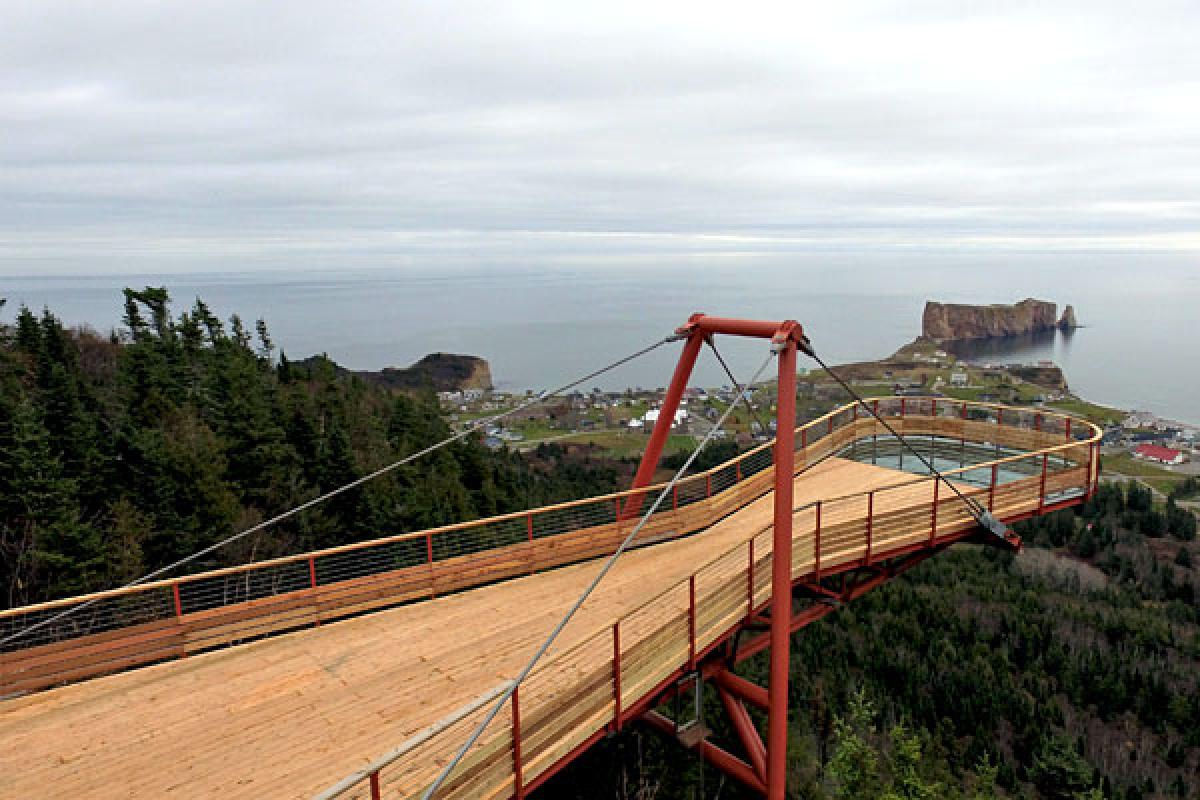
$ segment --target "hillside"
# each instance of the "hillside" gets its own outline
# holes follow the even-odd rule
[[[164,288],[125,292],[125,326],[113,339],[64,327],[50,310],[40,315],[19,308],[11,325],[0,319],[0,608],[120,585],[450,435],[435,398],[427,391],[399,393],[348,373],[326,358],[296,364],[276,355],[266,323],[259,320],[252,333],[238,316],[222,322],[202,301],[176,315]],[[616,464],[551,446],[526,456],[490,450],[469,439],[221,551],[192,566],[199,570],[510,511],[610,491],[617,486]]]

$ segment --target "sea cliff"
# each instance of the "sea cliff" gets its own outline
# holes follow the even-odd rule
[[[927,301],[922,320],[922,336],[938,341],[966,340],[1002,337],[1039,332],[1056,328],[1072,328],[1077,326],[1074,309],[1068,305],[1060,319],[1057,315],[1057,303],[1028,298],[1012,305],[999,304],[983,305],[957,304]]]

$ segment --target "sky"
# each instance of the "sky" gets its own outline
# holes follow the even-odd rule
[[[1196,255],[1200,244],[1200,2],[1029,2],[683,3],[329,2],[0,2],[0,275],[432,266],[726,264],[817,255],[1068,253]]]

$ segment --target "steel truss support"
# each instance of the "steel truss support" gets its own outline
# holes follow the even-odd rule
[[[772,646],[768,695],[769,705],[765,776],[702,739],[697,747],[703,756],[725,765],[728,771],[752,785],[762,784],[770,800],[784,800],[786,786],[788,668],[790,635],[787,624],[791,603],[791,574],[796,380],[797,352],[812,353],[801,326],[791,319],[779,322],[720,318],[695,313],[676,333],[686,341],[632,487],[636,489],[648,485],[657,466],[692,369],[703,343],[718,334],[767,339],[778,358],[778,374],[776,438],[773,454],[775,471],[771,617],[769,635]],[[636,513],[641,502],[635,495],[620,515],[624,519]],[[656,717],[649,715],[650,725],[657,726]]]
[[[735,674],[733,667],[773,646],[774,620],[756,613],[748,615],[724,647],[713,650],[697,667],[698,675],[714,687],[743,754],[739,756],[705,739],[680,737],[678,725],[658,712],[648,711],[640,718],[653,729],[675,738],[720,771],[754,791],[770,796],[768,748],[746,706],[768,713],[768,725],[774,710],[770,691]],[[965,532],[930,547],[884,561],[858,564],[843,572],[817,580],[814,575],[792,582],[790,590],[782,593],[789,606],[783,628],[789,636],[947,549],[956,542],[970,541],[1011,550],[1019,549],[1019,544],[998,539],[984,530]],[[774,616],[774,603],[770,602],[762,611]],[[680,683],[671,691],[678,692]]]
[[[788,677],[791,634],[938,553],[955,542],[981,533],[970,531],[921,542],[910,551],[889,553],[886,560],[873,561],[870,553],[858,563],[822,573],[819,567],[802,581],[794,582],[791,575],[795,436],[796,364],[798,351],[815,357],[800,325],[793,321],[774,322],[728,319],[695,314],[676,333],[685,344],[632,487],[636,489],[650,484],[703,342],[718,334],[769,339],[779,361],[776,432],[774,450],[773,537],[770,598],[762,608],[747,607],[747,618],[736,628],[722,655],[715,649],[698,661],[692,652],[686,669],[712,681],[745,755],[745,760],[708,741],[703,728],[685,737],[670,718],[648,709],[640,717],[651,727],[673,737],[728,775],[772,800],[785,799],[788,722]],[[769,648],[768,688],[759,687],[731,673],[733,666]],[[765,744],[746,707],[747,703],[766,712],[767,736]],[[642,502],[637,495],[617,515],[623,519],[636,514]],[[985,535],[988,543],[1019,548],[1019,540],[1009,541]]]

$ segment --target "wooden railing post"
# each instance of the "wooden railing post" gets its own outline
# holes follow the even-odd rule
[[[874,491],[869,491],[867,497],[866,537],[866,542],[865,565],[871,564],[871,557],[873,533],[873,521]]]
[[[177,582],[172,584],[172,589],[174,608],[176,617],[178,618],[182,617],[182,607],[179,583]]]
[[[315,589],[317,588],[317,581],[315,561],[315,557],[310,556],[308,559],[308,566],[310,581],[310,588]]]
[[[1042,453],[1042,461],[1039,496],[1038,513],[1040,514],[1045,507],[1047,474],[1049,453]]]
[[[678,482],[672,487],[672,511],[678,511]]]
[[[522,740],[520,720],[519,685],[513,687],[511,697],[513,766],[514,772],[514,796],[519,800],[525,797],[525,790],[523,778]]]
[[[613,648],[613,675],[614,697],[614,724],[615,730],[620,731],[622,726],[622,693],[621,670],[621,645],[619,625],[621,620],[618,618],[613,624],[612,630]]]
[[[991,477],[989,487],[988,508],[989,512],[994,511],[995,492],[996,490],[998,474],[998,466],[994,463],[991,468]]]
[[[712,477],[711,472],[706,474],[705,478],[706,494],[705,493],[706,499],[711,498],[712,492]]]
[[[427,562],[429,569],[429,582],[430,580],[429,592],[430,598],[436,597],[436,593],[434,583],[433,560],[432,533],[427,533],[425,537],[426,541],[426,548]]]
[[[735,484],[742,482],[742,478],[741,459],[739,458],[735,463]]]
[[[815,530],[814,553],[814,570],[815,580],[819,581],[821,577],[821,519],[822,503],[819,499],[815,505]]]
[[[1089,445],[1088,450],[1088,458],[1085,479],[1085,497],[1090,497],[1093,492],[1093,473],[1095,454],[1095,443]]]
[[[689,614],[688,618],[689,626],[689,668],[694,670],[696,663],[696,653],[697,649],[696,638],[696,617],[697,619],[696,607],[695,574],[693,573],[689,578]]]
[[[1072,434],[1071,426],[1072,418],[1068,416],[1065,419],[1065,439],[1069,441],[1071,438],[1071,432]]]
[[[931,513],[931,528],[929,541],[931,546],[935,542],[936,538],[937,525],[938,507],[940,480],[935,478],[933,481],[933,499]]]
[[[961,403],[961,419],[966,420],[968,415],[968,407],[966,402]]]
[[[752,615],[754,611],[754,597],[755,563],[754,538],[748,539],[748,561],[747,584],[747,616]]]

